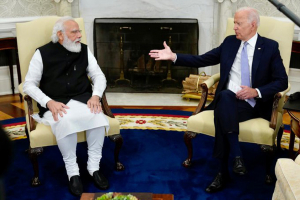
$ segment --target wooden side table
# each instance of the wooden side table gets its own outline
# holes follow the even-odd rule
[[[295,134],[299,139],[300,137],[300,126],[299,122],[300,118],[300,112],[296,111],[288,110],[287,111],[291,118],[290,125],[291,130],[290,137],[289,150],[289,154],[290,158],[295,159],[295,156],[293,152],[295,138]],[[300,140],[299,142],[299,149],[297,153],[298,154],[300,154]]]
[[[17,42],[16,38],[0,38],[0,51],[3,50],[7,50],[16,49],[17,51]],[[15,94],[14,89],[15,89],[14,85],[13,70],[12,53],[11,53],[8,51],[6,51],[6,54],[8,58],[9,62],[9,67],[10,73],[12,94]],[[16,53],[17,64],[17,68],[18,80],[19,84],[21,84],[21,74],[19,62],[18,55],[18,53]],[[22,95],[20,94],[19,93],[21,102],[22,102]]]

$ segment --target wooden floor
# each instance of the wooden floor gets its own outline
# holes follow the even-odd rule
[[[16,95],[6,95],[0,96],[0,121],[3,120],[21,117],[25,117],[24,107],[24,103],[20,103],[20,99],[18,94],[14,94]],[[110,106],[110,108],[114,108],[133,109],[157,109],[176,110],[189,111],[193,112],[196,108],[195,106],[142,106],[144,107],[138,106]]]
[[[16,95],[8,95],[0,96],[0,121],[3,120],[21,117],[25,117],[24,104],[20,102],[20,99],[18,94],[14,94]]]

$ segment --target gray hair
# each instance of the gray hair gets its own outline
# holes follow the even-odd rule
[[[57,21],[54,26],[53,29],[51,38],[53,43],[54,43],[58,42],[59,38],[58,39],[57,32],[59,31],[63,31],[65,30],[64,23],[68,21],[75,21],[72,17],[66,16],[64,17],[62,17],[58,20]]]
[[[242,11],[247,11],[248,15],[248,22],[250,23],[254,21],[256,22],[257,28],[260,24],[260,19],[258,11],[256,9],[249,7],[243,7],[239,8],[236,12],[236,13]]]

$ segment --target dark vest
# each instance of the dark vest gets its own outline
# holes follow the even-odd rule
[[[87,46],[81,43],[81,52],[77,53],[71,52],[66,49],[59,43],[53,43],[51,42],[39,48],[38,48],[41,54],[43,63],[43,70],[42,77],[40,83],[40,89],[48,96],[52,99],[59,102],[66,104],[72,99],[79,101],[86,104],[89,99],[92,95],[92,89],[91,84],[88,78],[87,73],[88,59]],[[42,107],[38,104],[40,110],[39,114],[41,118],[44,113],[49,109]]]

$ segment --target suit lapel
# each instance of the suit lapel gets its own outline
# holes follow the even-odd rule
[[[253,61],[252,66],[252,87],[255,80],[255,79],[257,71],[259,65],[260,59],[262,55],[264,50],[264,46],[262,37],[259,34],[257,40],[256,45],[254,51]]]
[[[235,38],[234,42],[231,44],[231,48],[228,50],[230,51],[228,55],[229,55],[227,60],[226,65],[223,66],[227,67],[224,69],[226,69],[224,73],[224,77],[228,77],[230,71],[232,67],[234,60],[239,49],[241,44],[241,40]]]
[[[234,39],[232,43],[231,41],[228,47],[228,43],[226,47],[225,48],[227,52],[228,50],[228,56],[225,62],[221,64],[223,70],[221,70],[221,78],[218,86],[219,90],[222,90],[225,86],[225,85],[228,80],[229,73],[231,69],[235,58],[241,43],[241,41],[235,38],[235,41]]]
[[[233,45],[232,43],[232,48],[230,48],[230,53],[228,54],[229,56],[227,60],[226,67],[226,77],[227,77],[232,67],[234,61],[236,57],[236,55],[240,46],[241,42],[241,40],[235,39]]]

